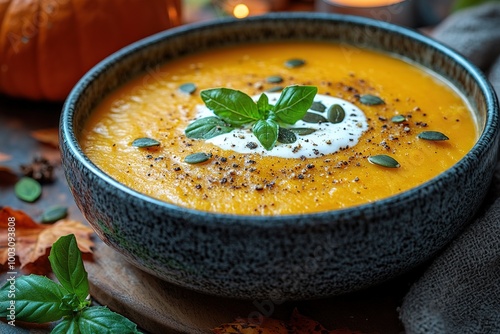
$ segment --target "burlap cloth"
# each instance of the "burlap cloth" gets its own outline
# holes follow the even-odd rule
[[[500,167],[498,166],[487,201],[479,217],[433,261],[423,275],[412,287],[404,299],[400,312],[401,319],[408,334],[421,333],[439,334],[444,333],[460,334],[475,333],[500,333]],[[500,1],[487,4],[458,12],[451,16],[433,31],[433,37],[466,56],[484,71],[500,96]]]

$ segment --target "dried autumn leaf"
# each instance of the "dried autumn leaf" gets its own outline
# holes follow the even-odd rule
[[[45,254],[46,252],[59,237],[73,233],[76,237],[79,249],[83,252],[88,253],[95,244],[89,239],[93,231],[90,227],[86,226],[79,222],[71,220],[61,220],[51,225],[44,225],[35,223],[30,216],[19,210],[15,210],[9,207],[0,208],[0,264],[6,264],[8,256],[8,227],[9,217],[15,218],[15,250],[22,268],[28,263],[32,263]]]
[[[3,162],[8,161],[12,159],[12,156],[4,153],[0,152],[0,162]]]
[[[60,147],[59,146],[59,132],[58,128],[50,128],[46,129],[42,129],[34,131],[31,132],[32,137],[42,143],[47,144],[56,148]]]
[[[355,332],[348,329],[344,329],[328,330],[319,323],[307,317],[300,314],[296,308],[292,314],[290,320],[286,322],[265,317],[261,323],[255,323],[255,320],[245,319],[237,319],[236,322],[224,324],[212,330],[214,334],[234,334],[238,333],[247,334],[300,334],[362,334],[359,332]]]

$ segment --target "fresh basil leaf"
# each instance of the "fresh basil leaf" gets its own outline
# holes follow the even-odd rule
[[[275,145],[278,137],[279,129],[279,124],[275,121],[271,119],[267,119],[265,120],[259,120],[254,124],[252,129],[253,133],[266,150],[271,150]]]
[[[284,89],[274,107],[274,111],[279,121],[288,124],[294,124],[303,117],[311,106],[317,93],[317,87],[311,86],[289,86]]]
[[[15,305],[15,320],[39,323],[44,323],[58,320],[65,316],[72,314],[72,310],[64,310],[62,307],[62,298],[68,293],[62,286],[44,276],[33,275],[15,277],[15,291],[11,290],[11,284],[9,280],[0,290],[0,317],[8,317],[11,305]],[[15,300],[15,304],[10,303]]]
[[[69,292],[75,294],[82,303],[85,300],[89,294],[89,285],[87,275],[83,263],[80,250],[78,248],[76,239],[74,235],[70,234],[59,238],[52,246],[49,257],[52,270],[62,286]]]
[[[257,105],[250,96],[240,91],[226,88],[216,88],[201,91],[201,98],[209,109],[226,122],[232,125],[241,125],[259,120],[260,116]]]
[[[76,334],[80,334],[81,332],[78,325],[79,317],[78,315],[74,317],[69,317],[62,320],[57,326],[53,328],[50,334],[69,334],[67,333]]]
[[[80,304],[81,306],[80,301],[76,294],[72,293],[65,295],[62,299],[62,304],[61,308],[65,310],[78,311]]]
[[[231,132],[234,128],[229,125],[224,121],[218,117],[214,116],[210,116],[203,118],[199,119],[189,124],[185,130],[185,133],[188,138],[197,139],[204,139],[206,140],[217,136],[223,134]]]
[[[140,333],[137,329],[136,325],[128,319],[112,311],[105,307],[95,306],[84,309],[81,313],[78,319],[78,326],[81,334],[108,333],[118,333],[123,334],[136,333]]]
[[[269,100],[267,95],[265,94],[261,94],[257,102],[257,106],[258,108],[259,114],[264,116],[269,112],[267,111],[272,110],[273,106],[269,104]]]

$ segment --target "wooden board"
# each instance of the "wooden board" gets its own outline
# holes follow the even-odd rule
[[[299,312],[318,321],[328,328],[347,328],[365,333],[400,333],[404,330],[398,319],[397,309],[411,282],[420,275],[418,271],[383,285],[367,290],[343,296],[311,301],[280,303],[267,300],[251,300],[243,301],[204,295],[169,284],[137,269],[128,263],[122,256],[95,237],[96,245],[93,256],[85,256],[85,266],[89,274],[93,299],[137,323],[141,329],[154,333],[209,333],[211,329],[223,323],[232,321],[236,318],[254,316],[258,314],[283,320],[288,319],[293,309],[297,308]],[[42,154],[57,162],[59,156],[58,151],[33,139],[29,133],[33,130],[58,127],[60,105],[35,103],[8,99],[0,97],[0,152],[12,156],[9,160],[0,162],[0,166],[6,166],[15,171],[19,171],[19,165],[29,163],[34,156]],[[71,196],[60,165],[56,170],[56,179],[52,184],[44,185],[42,198],[33,204],[23,202],[15,197],[11,184],[0,184],[0,204],[23,210],[36,218],[49,206],[62,205],[69,207],[70,218],[84,221]],[[29,329],[31,333],[47,333],[52,326],[36,326],[22,323],[22,327]],[[18,327],[14,328],[0,322],[0,333],[25,333],[23,329]],[[0,275],[0,282],[5,282],[5,270]]]
[[[293,309],[297,307],[300,312],[313,318],[329,328],[347,328],[368,333],[380,332],[387,333],[400,333],[402,329],[397,319],[397,310],[399,298],[403,292],[401,284],[382,286],[354,294],[333,298],[311,301],[290,302],[277,304],[270,300],[257,300],[243,301],[204,295],[169,284],[137,269],[131,265],[119,254],[103,243],[99,242],[94,255],[94,261],[85,263],[91,279],[92,296],[99,302],[128,317],[150,332],[159,333],[175,331],[185,333],[208,333],[210,329],[224,323],[233,321],[237,317],[253,317],[258,314],[285,320],[289,317]]]

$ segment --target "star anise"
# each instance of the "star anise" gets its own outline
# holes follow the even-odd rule
[[[50,163],[47,159],[41,156],[38,156],[33,159],[32,163],[25,165],[20,166],[22,172],[24,176],[30,177],[42,183],[51,183],[54,179],[54,165]]]

